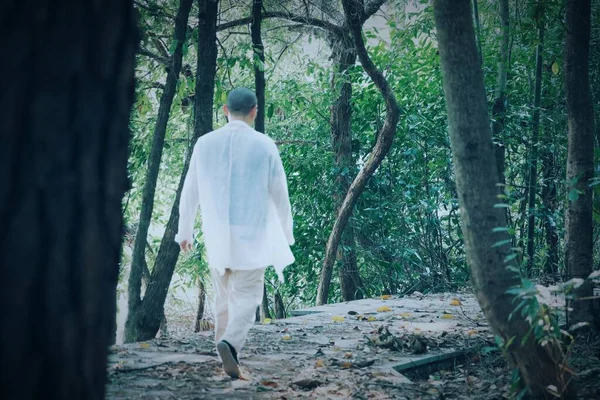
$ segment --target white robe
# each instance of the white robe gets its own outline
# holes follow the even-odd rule
[[[277,147],[269,137],[256,131],[242,121],[232,121],[223,127],[199,138],[194,148],[189,169],[184,184],[179,207],[179,227],[175,242],[187,241],[192,243],[194,222],[198,207],[200,205],[202,230],[209,267],[222,274],[226,268],[248,270],[274,266],[280,280],[284,280],[282,270],[295,261],[289,246],[294,244],[292,216],[285,173]]]

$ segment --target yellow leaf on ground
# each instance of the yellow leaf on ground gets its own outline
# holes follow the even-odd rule
[[[143,349],[147,349],[150,348],[150,344],[148,343],[141,343],[140,342],[139,347]]]
[[[324,366],[324,361],[321,359],[320,359],[315,362],[315,368],[325,367]]]
[[[353,362],[345,361],[341,363],[342,368],[352,368],[353,364],[351,363]]]
[[[445,313],[443,314],[442,314],[441,318],[444,319],[452,319],[454,318],[452,314]]]
[[[292,336],[288,334],[284,334],[286,335],[282,335],[282,340],[291,340],[292,338]]]
[[[390,295],[382,295],[381,298],[383,300],[387,300],[392,298],[392,296]]]
[[[405,312],[399,315],[403,318],[408,318],[412,317],[412,314],[408,312]]]
[[[462,305],[461,301],[457,298],[453,298],[450,303],[451,306],[460,306]]]
[[[372,322],[377,320],[377,318],[373,316],[369,316],[367,320],[368,322]]]
[[[333,316],[332,319],[332,321],[337,322],[343,322],[345,321],[345,317],[343,316]]]
[[[479,333],[475,330],[469,330],[468,333],[469,336],[474,336],[478,334]]]
[[[386,306],[382,306],[377,309],[377,312],[390,312],[392,311],[390,307]]]
[[[271,319],[269,318],[265,318],[262,322],[262,324],[267,325],[271,323]]]
[[[559,66],[557,62],[555,61],[552,65],[552,73],[553,71],[554,75],[557,75],[559,72]]]

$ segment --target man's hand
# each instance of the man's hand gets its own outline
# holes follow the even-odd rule
[[[180,243],[180,245],[181,251],[186,252],[191,251],[193,247],[191,243],[186,240],[185,240]]]

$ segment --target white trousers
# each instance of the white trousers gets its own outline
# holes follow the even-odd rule
[[[255,323],[256,309],[262,301],[264,286],[264,276],[265,268],[249,270],[238,270],[226,269],[223,275],[216,271],[211,270],[212,281],[215,294],[215,343],[224,340],[234,347],[238,354],[244,346],[248,332]]]

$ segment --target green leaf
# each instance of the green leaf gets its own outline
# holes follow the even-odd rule
[[[512,239],[505,239],[507,240],[502,240],[497,242],[492,245],[492,248],[500,247],[506,245],[506,244],[510,244],[512,241]]]
[[[578,200],[579,196],[579,191],[576,189],[574,188],[570,190],[568,196],[569,201],[574,202]]]

